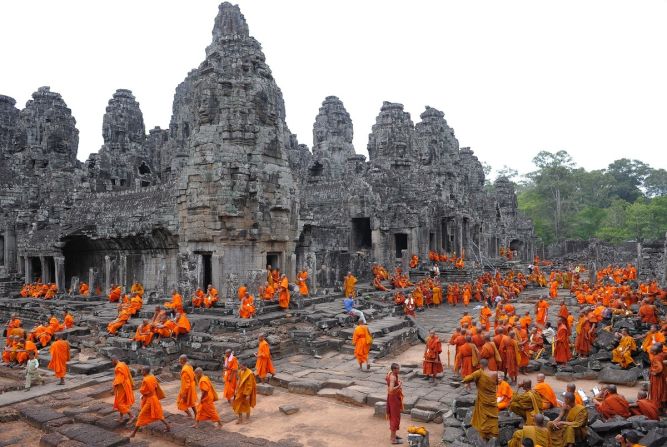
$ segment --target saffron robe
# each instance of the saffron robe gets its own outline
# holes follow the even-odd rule
[[[480,369],[469,375],[463,378],[462,383],[475,382],[477,390],[477,396],[473,411],[471,425],[477,430],[481,437],[487,440],[491,437],[497,437],[499,433],[498,421],[497,390],[497,383]]]

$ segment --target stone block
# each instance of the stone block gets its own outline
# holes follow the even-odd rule
[[[129,443],[129,438],[120,435],[114,432],[107,431],[97,426],[87,424],[75,423],[60,427],[55,431],[73,440],[81,442],[88,446],[103,447],[113,447]]]
[[[299,407],[298,407],[294,405],[283,405],[279,407],[279,409],[282,413],[286,415],[290,415],[295,413],[299,411]]]
[[[607,436],[610,434],[618,434],[623,429],[632,428],[633,422],[620,417],[616,418],[606,421],[598,420],[591,424],[590,428],[596,432],[601,436]]]
[[[604,330],[598,330],[597,335],[594,345],[599,348],[606,351],[611,351],[616,343],[616,339],[614,334],[608,331]],[[609,358],[611,359],[611,355]]]
[[[349,388],[345,388],[336,391],[336,399],[343,402],[348,403],[359,406],[365,405],[367,394],[359,391],[353,390]]]
[[[569,372],[564,372],[560,371],[555,374],[556,379],[561,381],[568,382],[572,382],[574,379],[574,374]]]
[[[382,401],[381,401],[374,403],[374,416],[382,418],[386,418],[386,406],[387,408],[386,402]]]
[[[296,378],[291,375],[283,373],[277,373],[271,377],[270,381],[272,385],[288,388],[289,383],[293,382],[293,381],[297,380]]]
[[[506,445],[513,436],[514,432],[518,429],[516,427],[509,425],[499,427],[499,435],[497,441],[499,445]]]
[[[19,413],[17,410],[9,408],[5,408],[0,410],[0,423],[3,423],[15,421],[19,419]]]
[[[107,430],[113,431],[121,428],[126,426],[127,420],[122,421],[118,421],[118,413],[112,413],[96,420],[95,424]]]
[[[433,411],[423,410],[417,408],[413,408],[410,413],[411,415],[411,420],[421,422],[430,422],[435,418],[436,412]]]
[[[48,407],[42,407],[30,406],[20,410],[21,416],[26,419],[27,422],[38,428],[43,429],[48,422],[54,420],[62,418],[63,414]]]
[[[461,421],[460,421],[454,417],[445,417],[443,421],[443,425],[446,427],[460,427],[462,426]]]
[[[471,394],[465,394],[467,395],[462,395],[453,400],[453,409],[456,410],[463,407],[470,407],[474,406],[475,402],[475,396]]]
[[[598,381],[602,383],[615,384],[619,385],[634,386],[637,381],[637,372],[633,369],[627,370],[615,369],[607,367],[599,371],[598,376]]]
[[[630,416],[627,420],[632,422],[634,429],[639,430],[643,432],[647,432],[651,430],[656,429],[659,425],[660,421],[656,420],[652,420],[643,415]]]
[[[96,421],[101,418],[97,415],[93,413],[79,413],[74,416],[74,420],[81,423],[88,424],[92,424],[96,422]]]
[[[348,387],[354,385],[354,381],[349,380],[335,379],[326,379],[322,384],[323,388],[327,388],[340,389]]]
[[[317,392],[317,395],[322,397],[335,398],[337,393],[338,389],[330,388],[323,388]]]
[[[291,382],[288,386],[288,390],[290,393],[312,395],[316,395],[321,388],[321,382],[316,381],[312,380],[298,380]]]
[[[57,447],[61,443],[68,440],[68,438],[59,433],[49,433],[44,435],[40,438],[39,447]]]
[[[545,362],[541,362],[540,372],[546,375],[547,376],[553,376],[556,374],[557,370],[556,365],[554,365],[550,363]]]
[[[86,362],[70,364],[68,370],[72,373],[88,375],[94,374],[108,370],[110,370],[114,365],[109,361],[95,361],[93,362]]]
[[[597,353],[592,354],[589,359],[600,361],[611,361],[612,356],[610,351],[604,349],[600,349]]]
[[[667,429],[663,428],[659,428],[650,432],[639,441],[639,444],[646,447],[664,447],[667,443]]]
[[[442,440],[448,445],[454,442],[460,438],[464,435],[464,431],[462,429],[455,426],[448,426],[444,429]]]
[[[274,388],[272,385],[263,383],[258,383],[257,386],[257,393],[261,395],[273,395],[274,393]]]
[[[379,402],[386,401],[387,395],[386,393],[370,393],[369,395],[368,393],[366,400],[366,404],[371,406],[375,405],[375,403]]]
[[[436,412],[447,409],[446,405],[438,401],[433,401],[421,398],[420,398],[415,406],[415,408],[423,410],[431,411]]]

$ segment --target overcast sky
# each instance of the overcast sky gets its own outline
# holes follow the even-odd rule
[[[667,168],[667,0],[535,1],[387,1],[351,0],[317,1],[239,0],[252,35],[260,42],[286,103],[288,125],[302,143],[312,146],[312,125],[323,99],[330,94],[341,98],[354,122],[356,152],[366,154],[368,136],[383,101],[402,102],[416,124],[426,104],[441,110],[463,146],[470,146],[480,159],[498,169],[506,164],[524,173],[534,169],[531,160],[539,150],[566,150],[586,169],[604,168],[613,160],[624,157],[641,159],[655,167]],[[20,109],[39,86],[48,85],[63,96],[77,121],[80,137],[78,159],[84,160],[102,145],[102,118],[108,101],[117,88],[131,89],[142,107],[146,128],[168,127],[175,88],[204,58],[204,49],[209,43],[219,0],[175,1],[119,0],[111,1],[0,1],[2,64],[0,71],[0,93],[14,97]]]

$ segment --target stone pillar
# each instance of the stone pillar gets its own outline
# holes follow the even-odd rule
[[[89,292],[90,296],[96,295],[95,294],[95,290],[97,285],[96,282],[96,277],[94,268],[90,267],[88,273],[88,280]]]
[[[66,281],[65,276],[65,267],[64,269],[65,261],[65,257],[54,257],[55,272],[54,273],[56,285],[59,292],[65,291],[66,287],[65,282]]]
[[[103,293],[107,293],[110,289],[111,285],[111,260],[110,256],[106,255],[105,256],[105,261],[104,282],[104,288]]]
[[[310,284],[311,296],[317,292],[317,264],[316,257],[315,253],[309,252],[305,254],[306,263],[306,267],[308,271]],[[666,247],[667,250],[667,244]]]
[[[456,244],[457,254],[459,257],[462,256],[463,252],[463,228],[462,219],[461,217],[457,217],[456,222],[457,228],[456,237],[457,239]]]
[[[288,276],[288,278],[293,278],[291,279],[296,280],[296,273],[297,275],[296,268],[296,254],[292,252],[289,256],[289,266],[288,264],[289,271],[287,272]]]
[[[199,254],[194,256],[198,257],[197,258],[196,263],[196,271],[197,285],[204,290],[206,290],[207,285],[202,283],[204,283],[203,255]]]
[[[45,285],[46,284],[51,282],[51,277],[49,269],[48,262],[46,261],[46,257],[42,256],[39,256],[41,266],[42,274],[42,281]]]
[[[30,283],[33,281],[32,274],[32,265],[31,260],[29,256],[24,256],[24,261],[25,283]]]
[[[119,282],[124,292],[129,289],[127,282],[127,256],[122,254],[121,254],[119,258]]]
[[[663,272],[662,285],[661,283],[662,288],[663,288],[667,287],[667,232],[665,235],[665,241],[663,259]]]
[[[5,234],[3,233],[4,234],[0,234],[0,266],[5,266],[6,260],[7,259],[5,247]]]
[[[641,273],[642,269],[642,246],[641,242],[637,242],[636,249],[637,253],[636,262],[637,272],[638,278]]]

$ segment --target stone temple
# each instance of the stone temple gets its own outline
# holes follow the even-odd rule
[[[442,111],[427,106],[416,125],[400,103],[384,102],[368,137],[368,159],[353,148],[353,123],[341,100],[334,96],[326,97],[313,123],[313,150],[298,142],[287,126],[284,100],[259,44],[252,36],[238,7],[224,2],[219,8],[204,61],[176,87],[169,129],[146,130],[139,103],[130,90],[118,89],[110,99],[103,118],[103,146],[84,162],[77,161],[78,135],[75,119],[62,96],[41,86],[21,111],[11,97],[0,95],[0,284],[13,290],[24,281],[56,282],[62,292],[80,280],[89,282],[91,289],[107,291],[110,283],[129,286],[134,279],[161,295],[178,286],[184,295],[210,283],[229,294],[242,282],[257,286],[268,263],[294,278],[297,269],[309,270],[313,289],[335,287],[349,270],[361,275],[370,274],[370,264],[377,261],[391,268],[414,253],[424,258],[429,250],[464,255],[471,265],[496,256],[499,246],[510,246],[522,260],[531,260],[535,252],[532,224],[518,213],[514,185],[502,178],[486,186],[482,165],[469,148],[461,148]]]

